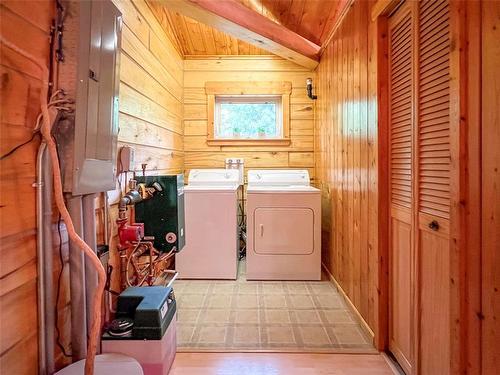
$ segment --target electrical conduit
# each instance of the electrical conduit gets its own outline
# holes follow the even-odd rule
[[[39,147],[37,158],[37,252],[38,294],[39,330],[38,334],[39,352],[39,373],[42,375],[51,374],[55,371],[54,358],[54,343],[55,315],[53,292],[53,264],[52,251],[53,247],[52,240],[52,195],[51,166],[48,157],[46,144],[43,140]]]

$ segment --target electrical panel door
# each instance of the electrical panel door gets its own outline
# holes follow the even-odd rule
[[[75,103],[75,112],[66,116],[58,123],[56,136],[58,141],[63,169],[64,190],[76,195],[93,193],[115,189],[116,163],[118,128],[118,108],[119,64],[121,33],[121,14],[110,0],[104,1],[64,1],[66,15],[62,37],[62,44],[64,59],[60,63],[60,76],[59,85]]]

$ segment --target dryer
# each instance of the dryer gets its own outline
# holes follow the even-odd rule
[[[311,186],[308,170],[248,170],[247,202],[247,267],[246,274],[248,280],[321,280],[321,203],[320,190]]]
[[[189,172],[188,185],[184,187],[185,213],[186,243],[184,249],[175,255],[176,269],[179,273],[179,278],[190,279],[237,279],[239,231],[237,222],[238,206],[238,191],[240,184],[240,171],[235,169],[194,169]]]

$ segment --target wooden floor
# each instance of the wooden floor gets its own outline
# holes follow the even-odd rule
[[[395,374],[380,354],[371,355],[361,354],[288,354],[266,353],[178,353],[172,369],[169,375],[304,375],[391,375]]]

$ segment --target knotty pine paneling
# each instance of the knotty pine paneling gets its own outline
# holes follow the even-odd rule
[[[326,41],[332,28],[337,20],[345,5],[344,1],[319,1],[313,0],[307,1],[287,1],[265,0],[237,0],[238,2],[272,20],[284,26],[305,38],[318,45],[323,45]]]
[[[376,253],[378,241],[377,226],[377,156],[376,152],[377,132],[376,103],[373,92],[376,88],[376,74],[370,71],[370,58],[369,53],[374,53],[375,49],[368,50],[369,16],[370,2],[356,1],[349,11],[322,55],[315,81],[317,92],[315,127],[316,181],[322,192],[323,226],[322,230],[323,262],[370,328],[377,334],[378,318],[378,261]]]
[[[0,162],[0,253],[0,372],[12,374],[35,374],[38,370],[37,278],[36,239],[36,190],[33,184],[36,179],[36,158],[39,142],[37,138]],[[0,85],[1,109],[0,153],[3,155],[17,145],[29,139],[40,109],[39,97],[42,84],[40,72],[36,65],[11,49],[2,45],[0,51],[0,65],[2,80]],[[52,1],[3,1],[0,5],[0,25],[2,37],[43,61],[48,61],[49,51],[48,36],[54,11]],[[65,307],[69,302],[69,295],[65,291],[69,285],[67,275],[62,278],[62,291],[58,310],[60,326],[63,338],[68,331],[69,316]],[[54,225],[54,249],[53,253],[54,273],[56,280],[60,267],[56,226]],[[58,368],[69,362],[62,357],[60,350],[56,350],[56,363]],[[67,238],[64,237],[62,246],[64,263],[67,259]]]
[[[245,58],[241,57],[195,58],[184,60],[184,128],[185,170],[187,175],[190,169],[197,168],[224,168],[224,161],[226,157],[244,157],[246,168],[301,168],[310,169],[311,178],[314,178],[314,102],[306,97],[305,80],[314,74],[304,68],[283,59],[275,57],[251,57]],[[207,100],[205,92],[205,85],[206,81],[247,81],[251,82],[266,81],[292,81],[292,88],[290,113],[291,145],[285,146],[208,146],[206,142],[207,136]]]
[[[119,146],[130,145],[136,149],[135,170],[142,171],[141,164],[147,163],[147,173],[161,174],[183,172],[183,132],[182,115],[183,79],[183,60],[167,34],[145,1],[129,0],[115,0],[115,4],[123,14],[122,49],[120,72],[120,85]]]
[[[500,310],[500,275],[499,271],[500,263],[499,249],[500,235],[500,113],[499,105],[500,99],[500,76],[498,72],[500,61],[500,2],[486,1],[482,3],[481,19],[482,57],[481,67],[482,85],[482,161],[482,192],[482,274],[482,334],[481,338],[482,352],[482,375],[492,375],[498,372],[498,366],[500,359],[498,347],[500,340],[499,318]]]
[[[182,111],[183,81],[183,60],[144,1],[117,0],[115,4],[122,11],[124,19],[122,43],[120,102],[120,145],[129,144],[136,148],[136,169],[140,170],[141,163],[148,163],[148,173],[159,173],[182,172],[184,163]],[[37,356],[36,252],[35,189],[31,186],[35,180],[36,154],[39,142],[34,141],[0,163],[2,181],[10,181],[2,184],[0,203],[0,255],[2,260],[0,270],[0,304],[2,337],[0,341],[0,368],[11,374],[32,374],[37,372]],[[30,137],[39,109],[38,97],[42,86],[39,71],[36,66],[9,49],[2,46],[1,52],[2,94],[0,146],[2,154]],[[39,58],[48,60],[48,33],[53,15],[53,3],[48,1],[5,1],[0,5],[2,36]],[[58,308],[62,344],[69,350],[69,311],[68,268],[66,265],[61,288],[61,296]],[[57,228],[54,224],[54,277],[56,281],[61,266],[59,261]],[[63,262],[67,264],[67,235],[63,225]],[[68,362],[56,346],[56,360],[58,368]]]
[[[149,6],[159,21],[161,25],[176,47],[179,52],[184,56],[189,55],[270,55],[270,53],[250,44],[242,41],[230,35],[177,13],[169,10],[163,3],[155,0],[146,0],[147,5]]]
[[[147,3],[141,0],[112,0],[123,15],[120,74],[119,129],[118,148],[127,144],[135,149],[135,172],[142,173],[142,164],[147,163],[146,173],[155,175],[181,173],[184,169],[183,110],[183,59],[170,34],[164,28]],[[110,262],[116,270],[120,270],[120,262],[116,247],[117,241],[116,226],[114,222],[117,217],[117,201],[110,200],[111,207],[110,212]],[[121,290],[120,272],[112,273],[111,285],[114,291]],[[126,177],[123,173],[120,177],[122,190],[126,188]],[[101,215],[98,219],[99,229],[103,224]],[[98,202],[98,210],[102,210],[102,202]],[[110,194],[116,198],[119,194]],[[127,178],[132,178],[130,172]]]

